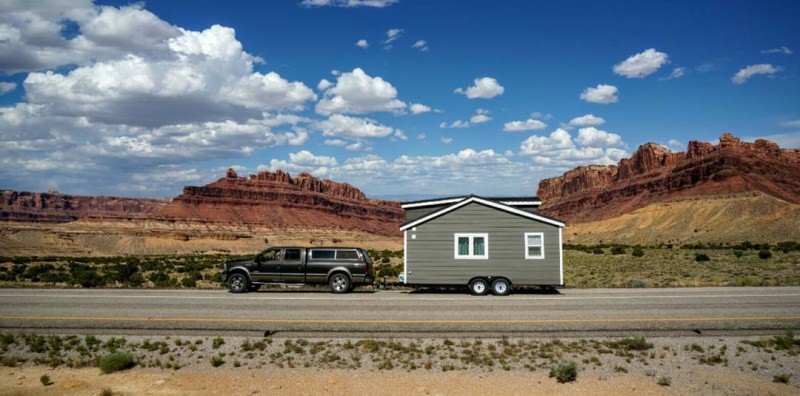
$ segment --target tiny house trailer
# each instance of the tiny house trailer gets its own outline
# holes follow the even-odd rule
[[[563,262],[562,233],[565,223],[539,214],[538,208],[542,201],[535,197],[501,197],[487,198],[472,195],[404,203],[405,222],[400,228],[404,236],[404,270],[402,276],[404,284],[415,286],[455,286],[466,285],[472,294],[481,295],[491,292],[496,295],[506,295],[516,286],[537,286],[550,287],[563,285]]]

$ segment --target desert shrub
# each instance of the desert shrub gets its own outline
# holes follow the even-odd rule
[[[669,377],[660,377],[657,382],[658,385],[663,386],[670,386],[671,384],[671,378]]]
[[[158,271],[159,272],[154,272],[149,275],[148,278],[153,283],[155,287],[174,287],[177,283],[177,281],[164,272]]]
[[[107,374],[131,368],[135,365],[134,355],[126,352],[114,352],[105,356],[99,360],[98,365],[102,372]]]
[[[218,367],[224,364],[225,363],[224,359],[220,356],[213,356],[210,358],[210,362],[213,367]]]
[[[549,375],[551,378],[555,377],[559,383],[563,383],[570,382],[574,381],[577,377],[577,373],[578,371],[576,362],[570,361],[557,361],[551,368]]]
[[[599,247],[595,247],[592,251],[593,254],[604,254],[604,253],[603,249]]]
[[[742,257],[744,254],[745,253],[741,250],[734,250],[733,253],[734,255],[737,259]]]
[[[198,285],[196,285],[196,280],[190,277],[186,277],[181,280],[181,285],[186,288],[194,288]]]
[[[760,250],[758,253],[758,257],[765,260],[770,258],[772,255],[772,253],[768,250]]]
[[[644,255],[644,251],[640,248],[634,248],[632,252],[632,256],[635,257],[643,257]]]
[[[642,281],[644,280],[634,279],[629,282],[628,287],[633,288],[642,288],[646,287],[646,282]]]
[[[791,381],[792,374],[786,373],[781,373],[783,374],[774,375],[773,378],[773,382],[787,384]]]
[[[611,254],[614,255],[624,254],[626,251],[627,250],[623,247],[621,246],[613,246],[611,249]]]
[[[710,261],[710,259],[708,255],[703,253],[699,253],[695,255],[695,261],[698,262],[705,262]]]
[[[99,287],[105,285],[105,281],[101,275],[97,273],[96,269],[87,265],[71,263],[70,268],[71,283],[80,285],[81,287],[90,288]]]
[[[40,377],[40,381],[44,386],[48,386],[53,384],[53,383],[48,375],[43,375]]]

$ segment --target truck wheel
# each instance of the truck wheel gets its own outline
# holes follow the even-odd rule
[[[469,287],[471,294],[476,295],[487,295],[489,287],[488,283],[485,279],[481,278],[476,278],[470,282]]]
[[[333,293],[343,293],[347,292],[351,290],[350,281],[347,275],[341,273],[337,273],[332,275],[329,282],[331,289]]]
[[[493,281],[492,286],[492,294],[499,296],[504,296],[509,294],[511,289],[509,282],[505,279],[501,278],[498,278]]]
[[[227,285],[230,291],[234,293],[243,293],[249,291],[249,281],[246,276],[240,273],[236,273],[231,275],[228,280]]]

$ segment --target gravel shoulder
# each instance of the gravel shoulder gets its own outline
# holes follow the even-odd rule
[[[471,338],[437,339],[331,339],[178,337],[93,337],[14,335],[14,342],[4,342],[0,370],[0,395],[97,395],[107,391],[117,395],[256,394],[404,395],[569,394],[617,395],[622,394],[787,395],[800,393],[800,340],[785,336],[765,337],[723,337],[566,339],[528,338],[478,339]],[[131,369],[105,374],[93,364],[112,350],[127,352],[135,357],[137,365]],[[576,381],[561,383],[550,377],[550,369],[556,361],[572,361],[578,365]],[[40,379],[47,375],[52,383],[45,386]],[[4,334],[4,341],[9,341],[12,335]]]

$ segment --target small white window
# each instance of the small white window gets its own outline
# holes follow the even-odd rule
[[[454,234],[454,259],[488,259],[489,257],[488,234],[485,233],[479,234],[468,233]]]
[[[525,233],[525,259],[542,259],[545,257],[543,237],[543,233]]]

